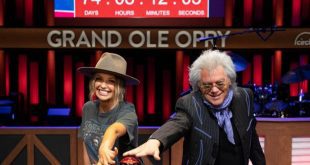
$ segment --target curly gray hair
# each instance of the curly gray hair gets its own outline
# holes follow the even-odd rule
[[[195,60],[189,69],[189,82],[193,89],[193,91],[195,91],[199,90],[198,83],[200,81],[201,77],[200,78],[200,73],[202,69],[206,69],[209,71],[213,70],[219,65],[223,67],[225,72],[230,80],[233,88],[234,87],[236,86],[236,73],[234,65],[232,60],[230,56],[225,52],[221,52],[218,50],[205,50],[207,51],[203,51],[201,55]]]

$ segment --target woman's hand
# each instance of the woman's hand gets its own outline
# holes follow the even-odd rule
[[[118,149],[115,147],[114,146],[114,150],[110,149],[109,148],[104,146],[100,146],[99,151],[99,160],[97,164],[98,165],[112,165],[116,163],[115,160],[114,160],[118,153]]]
[[[126,128],[124,124],[117,122],[115,122],[107,128],[105,133],[104,134],[103,139],[100,145],[98,154],[99,160],[97,165],[111,165],[116,163],[114,160],[118,153],[118,150],[115,146],[114,149],[113,149],[116,139],[126,134]]]

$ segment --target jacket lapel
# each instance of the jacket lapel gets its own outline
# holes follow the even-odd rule
[[[247,119],[248,117],[246,111],[247,109],[246,104],[244,100],[246,98],[242,98],[242,96],[240,92],[242,90],[238,90],[238,88],[237,87],[234,91],[234,95],[231,106],[231,110],[233,115],[233,121],[235,125],[241,139],[245,136],[247,127]]]

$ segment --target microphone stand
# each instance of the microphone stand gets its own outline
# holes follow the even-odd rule
[[[218,39],[225,38],[237,35],[240,35],[248,33],[252,33],[254,32],[264,41],[268,40],[275,31],[285,31],[285,29],[283,28],[273,27],[269,27],[271,28],[250,28],[240,32],[231,33],[227,35],[216,36],[206,37],[202,37],[198,38],[198,42],[199,41],[213,40],[213,48],[216,48],[216,40]],[[261,35],[261,32],[265,33],[266,32],[270,32],[269,35],[268,35],[265,37]]]

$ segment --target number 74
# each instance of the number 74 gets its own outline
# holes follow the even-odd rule
[[[101,0],[89,0],[92,2],[96,2],[97,4],[98,6]],[[87,1],[88,0],[83,0],[83,4],[86,5]]]

